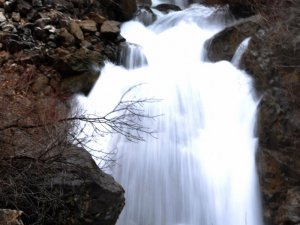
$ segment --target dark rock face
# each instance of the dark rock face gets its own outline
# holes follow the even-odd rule
[[[234,55],[238,47],[245,38],[253,36],[257,32],[261,29],[261,25],[258,23],[261,19],[258,15],[247,19],[242,20],[237,24],[233,26],[226,28],[222,31],[218,33],[206,42],[207,58],[209,61],[216,62],[221,60],[225,60],[230,61]]]
[[[238,19],[241,18],[246,18],[251,16],[255,14],[255,13],[252,6],[251,8],[251,5],[244,4],[238,3],[234,4],[230,4],[229,6],[229,9],[233,16]]]
[[[83,149],[77,148],[70,148],[62,154],[62,163],[56,164],[57,171],[66,171],[64,172],[59,172],[55,173],[50,181],[49,179],[49,185],[56,185],[62,189],[64,194],[63,198],[67,198],[71,201],[67,203],[70,207],[69,215],[65,215],[65,224],[69,224],[106,225],[115,224],[122,209],[125,204],[124,191],[122,187],[110,176],[101,171],[94,161],[89,153]],[[80,169],[76,169],[77,166]],[[72,212],[73,210],[77,213]]]
[[[300,71],[299,67],[300,49],[300,39],[296,37],[300,30],[294,25],[299,22],[300,14],[295,8],[287,9],[288,15],[285,21],[285,25],[272,24],[270,27],[266,27],[264,31],[258,32],[254,35],[247,50],[242,59],[242,63],[247,72],[253,76],[257,90],[262,97],[258,110],[258,126],[257,130],[259,138],[258,163],[258,169],[260,178],[266,224],[282,225],[293,224],[299,224],[300,220],[300,209],[299,205],[300,187],[300,111]],[[288,33],[283,30],[289,29]]]
[[[181,11],[181,8],[179,6],[171,4],[166,4],[166,3],[164,4],[160,4],[154,7],[156,9],[162,12],[167,13],[168,13],[172,11]]]
[[[151,25],[157,18],[157,17],[151,9],[150,7],[146,6],[141,6],[136,12],[134,18],[134,19],[138,19],[138,21],[140,21],[146,26]]]
[[[69,148],[65,148],[61,155],[59,160],[49,165],[38,162],[34,158],[26,157],[16,157],[9,159],[8,163],[14,171],[7,169],[8,177],[23,171],[23,175],[30,176],[30,181],[35,180],[34,185],[24,179],[22,188],[26,190],[30,188],[35,197],[28,200],[27,196],[19,196],[19,198],[14,200],[8,197],[3,201],[3,195],[0,199],[1,205],[5,205],[12,208],[17,201],[18,207],[23,209],[24,213],[22,219],[25,224],[32,224],[33,222],[46,225],[50,225],[54,224],[61,225],[67,224],[74,225],[82,224],[91,225],[111,225],[115,224],[122,209],[125,203],[123,188],[115,182],[113,178],[100,170],[88,152],[83,149],[70,146]],[[3,190],[8,196],[13,195],[15,190],[6,189],[4,184]],[[39,197],[44,198],[42,207],[40,206]],[[30,212],[36,208],[40,209],[40,212]],[[39,221],[36,221],[36,213],[39,215]],[[3,160],[0,166],[3,172]],[[52,200],[48,199],[52,195]]]

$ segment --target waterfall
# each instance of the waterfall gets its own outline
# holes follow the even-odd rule
[[[231,22],[229,19],[224,22],[224,14],[200,5],[195,5],[180,12],[172,12],[166,15],[160,15],[152,25],[146,27],[138,21],[126,22],[122,27],[122,35],[134,46],[134,50],[128,51],[126,68],[108,63],[102,71],[101,76],[86,101],[92,106],[91,108],[99,113],[109,112],[118,101],[124,91],[137,84],[141,84],[130,93],[129,98],[148,98],[159,99],[159,101],[144,105],[144,111],[150,115],[160,115],[154,119],[148,118],[140,119],[143,126],[151,128],[155,133],[151,136],[145,136],[145,141],[131,142],[121,135],[117,135],[106,141],[104,145],[107,151],[116,151],[114,157],[116,161],[109,171],[125,189],[126,205],[119,218],[117,225],[262,225],[258,185],[255,166],[256,139],[254,135],[255,117],[257,102],[252,92],[252,81],[246,73],[237,69],[229,62],[208,63],[204,61],[204,42]],[[143,53],[137,58],[137,49]],[[133,51],[135,56],[130,55]]]

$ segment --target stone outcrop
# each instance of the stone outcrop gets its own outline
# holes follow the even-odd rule
[[[262,29],[260,22],[262,18],[259,16],[254,16],[249,18],[241,20],[236,24],[232,26],[226,28],[212,37],[211,39],[207,40],[205,44],[206,46],[207,54],[206,56],[208,61],[215,62],[223,60],[231,61],[238,47],[245,38],[251,37],[261,29]]]
[[[171,4],[163,3],[164,4],[160,4],[154,7],[156,9],[162,12],[167,13],[174,11],[181,11],[181,8],[179,6]]]
[[[119,27],[121,22],[132,18],[136,10],[136,3],[132,0],[120,0],[116,2],[107,0],[103,1],[89,1],[83,0],[61,1],[52,0],[38,1],[19,1],[13,0],[0,3],[0,51],[8,52],[11,60],[15,54],[19,55],[24,54],[27,63],[38,65],[48,66],[56,69],[62,80],[64,87],[72,92],[77,92],[81,91],[87,93],[99,75],[99,67],[103,66],[105,61],[117,62],[118,58],[119,46],[125,39],[121,37]],[[5,64],[8,60],[0,55],[0,62]]]
[[[115,224],[122,209],[125,203],[123,188],[115,182],[113,178],[101,171],[87,151],[83,149],[70,146],[63,149],[58,160],[52,163],[47,162],[46,164],[38,161],[34,158],[28,157],[15,157],[8,159],[3,159],[0,164],[1,174],[9,179],[18,176],[18,180],[13,179],[11,185],[3,184],[0,189],[2,194],[0,197],[0,204],[9,207],[14,207],[16,203],[18,207],[24,211],[22,218],[25,224],[39,223],[45,225],[50,225],[54,224],[61,225],[67,224],[72,225],[84,224],[89,225],[111,225]],[[30,193],[26,194],[18,193],[21,189],[25,192],[30,190]],[[13,186],[14,182],[19,182],[14,184],[21,187]],[[3,178],[0,180],[4,181],[7,179]]]

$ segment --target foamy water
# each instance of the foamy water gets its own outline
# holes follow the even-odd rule
[[[155,137],[144,135],[145,142],[131,142],[121,135],[116,135],[107,139],[99,138],[98,142],[105,151],[117,151],[113,158],[117,161],[109,171],[124,188],[126,192],[126,205],[118,221],[119,225],[262,225],[258,185],[255,166],[255,156],[256,140],[254,136],[255,116],[257,103],[252,93],[252,82],[248,75],[237,69],[230,62],[204,63],[204,42],[227,24],[222,23],[224,15],[215,15],[213,10],[200,6],[195,6],[184,11],[161,16],[153,25],[147,27],[136,21],[129,22],[123,25],[122,34],[128,41],[135,44],[141,52],[141,56],[146,58],[137,69],[136,64],[138,52],[134,51],[135,56],[128,55],[128,59],[132,59],[132,68],[128,69],[108,63],[103,70],[102,74],[88,98],[83,100],[88,111],[104,114],[112,110],[127,89],[137,84],[144,84],[133,89],[127,98],[135,100],[148,98],[159,99],[161,101],[142,105],[146,115],[162,115],[154,119],[148,118],[141,119],[140,123],[155,132]],[[93,143],[93,148],[100,147]]]

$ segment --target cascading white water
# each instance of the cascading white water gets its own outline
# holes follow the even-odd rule
[[[122,136],[115,136],[108,142],[107,149],[118,150],[115,156],[116,162],[111,171],[116,180],[123,185],[126,192],[126,205],[118,221],[118,225],[262,225],[258,187],[255,166],[255,151],[256,141],[254,134],[255,113],[257,104],[251,92],[251,80],[244,72],[237,69],[228,62],[208,63],[203,60],[204,42],[216,32],[223,28],[222,15],[215,17],[212,9],[196,5],[181,12],[176,12],[160,17],[154,24],[147,28],[137,21],[125,23],[122,28],[122,35],[130,42],[141,46],[148,63],[137,69],[127,69],[110,64],[106,65],[99,80],[87,100],[97,112],[110,111],[125,90],[139,83],[145,84],[133,89],[132,97],[161,99],[161,101],[145,105],[148,115],[162,115],[154,119],[142,120],[143,125],[156,131],[155,138],[146,136],[146,141],[137,143],[130,142]]]

